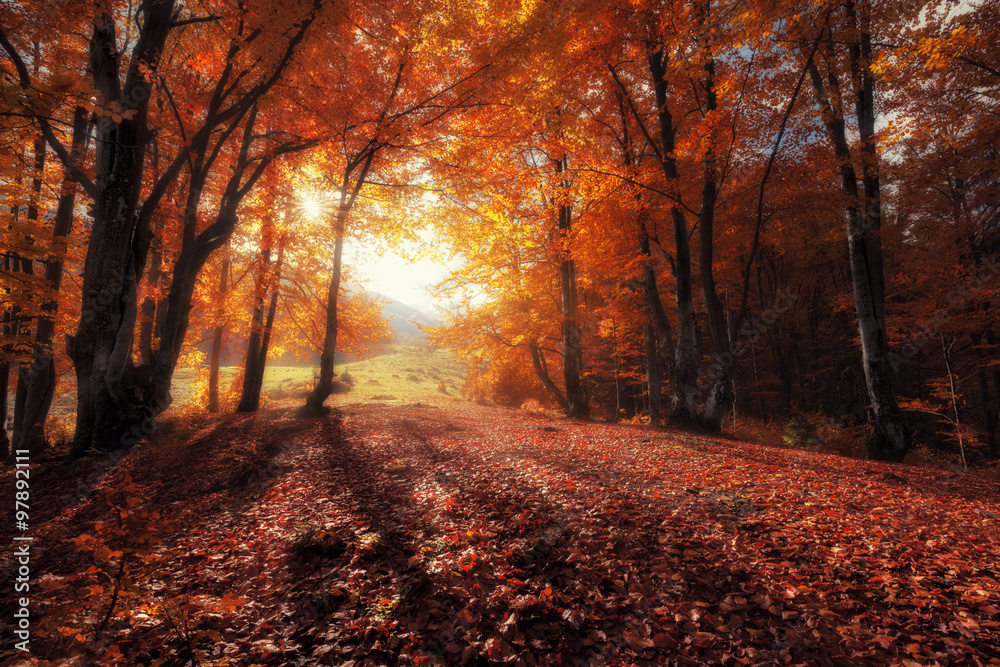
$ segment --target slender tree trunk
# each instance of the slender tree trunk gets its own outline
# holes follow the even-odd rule
[[[11,363],[5,360],[0,363],[0,459],[6,461],[13,455],[7,430],[8,412],[8,393],[10,378],[10,371]],[[3,343],[0,347],[0,355],[6,357],[12,352],[9,341],[13,339],[13,329],[11,323],[11,312],[5,310],[0,331],[3,335]],[[3,271],[10,271],[10,253],[3,253]],[[13,214],[16,221],[17,212],[15,207]]]
[[[704,159],[704,181],[699,219],[700,247],[700,260],[699,267],[702,292],[708,317],[709,334],[715,362],[711,365],[712,376],[708,378],[708,392],[702,414],[702,425],[711,432],[719,433],[724,419],[732,408],[733,400],[731,377],[735,359],[731,351],[732,346],[723,305],[718,296],[713,273],[714,247],[714,213],[717,197],[717,176],[714,144],[711,138]],[[717,97],[714,85],[714,63],[707,37],[704,37],[706,58],[704,86],[706,90],[705,110],[707,114],[715,113],[717,106]]]
[[[149,290],[153,293],[144,299],[141,308],[139,343],[139,350],[143,365],[152,365],[154,362],[153,337],[157,327],[158,304],[155,295],[162,275],[161,266],[162,258],[161,243],[158,236],[154,236],[151,245],[151,259],[148,277]]]
[[[678,323],[671,388],[673,396],[669,419],[670,424],[680,428],[690,428],[698,426],[698,373],[699,357],[695,313],[692,291],[692,261],[686,217],[676,201],[671,201],[670,212],[673,225],[675,246],[673,266]],[[675,143],[675,127],[667,104],[666,55],[664,51],[657,51],[649,56],[649,67],[654,87],[662,151],[658,157],[668,185],[678,183],[679,175],[674,155]]]
[[[323,404],[332,392],[334,375],[334,362],[337,344],[338,324],[338,304],[341,279],[343,245],[347,219],[350,209],[345,200],[346,193],[342,192],[341,205],[339,206],[335,225],[335,242],[334,267],[331,277],[328,294],[326,325],[323,348],[320,360],[320,377],[307,399],[302,411],[304,416],[319,416],[325,413]]]
[[[850,202],[845,211],[850,266],[866,384],[872,412],[871,429],[866,443],[868,458],[901,463],[911,446],[912,433],[904,420],[893,390],[885,314],[883,263],[881,243],[881,204],[877,154],[874,135],[874,80],[869,68],[871,60],[871,40],[866,20],[862,19],[858,40],[851,43],[848,49],[855,85],[855,103],[861,147],[863,194],[859,191],[857,179],[846,134],[844,115],[831,101],[841,98],[839,83],[830,63],[825,85],[815,64],[810,66],[811,78],[840,167],[841,185]],[[855,19],[853,3],[846,2],[849,18]],[[825,86],[830,86],[829,97]]]
[[[613,349],[615,394],[615,409],[613,421],[617,423],[620,419],[622,410],[621,391],[621,383],[620,379],[621,373],[621,360],[619,352],[619,345],[617,324],[614,318],[612,318]]]
[[[219,306],[217,313],[217,324],[213,332],[212,346],[210,357],[210,368],[209,383],[208,412],[214,414],[219,412],[219,381],[220,361],[225,327],[223,322],[224,310],[223,302],[228,288],[228,281],[231,263],[230,256],[226,256],[222,263],[217,302]]]
[[[28,390],[32,374],[32,363],[20,363],[18,367],[18,373],[16,387],[12,448],[18,450],[29,450],[32,455],[39,453],[44,445],[44,420],[37,426],[34,419],[26,419],[29,413]],[[39,225],[39,210],[46,158],[46,144],[43,137],[39,135],[35,139],[33,148],[34,154],[33,172],[26,219],[29,229],[37,229]],[[21,272],[25,275],[34,275],[34,258],[29,256],[21,256]],[[35,246],[34,237],[29,233],[26,237],[27,246]],[[38,47],[36,42],[35,49],[35,62],[38,63]],[[26,329],[29,336],[31,328],[29,319],[26,323]],[[33,346],[32,362],[38,346]]]
[[[651,317],[651,328],[647,328],[646,339],[647,387],[649,423],[657,427],[661,421],[663,369],[668,377],[672,371],[674,345],[671,327],[657,285],[657,273],[651,250],[648,208],[640,207],[636,220],[640,250],[643,260],[643,285]],[[619,89],[616,94],[622,130],[621,143],[625,168],[631,171],[635,164],[635,160],[624,95]],[[641,200],[641,193],[636,192],[634,196],[637,206]]]
[[[662,407],[661,400],[662,382],[660,374],[660,357],[657,347],[657,339],[654,327],[650,324],[646,326],[645,341],[648,401],[649,405],[648,412],[650,426],[658,426],[660,423]]]
[[[248,338],[245,359],[241,397],[235,412],[251,412],[256,411],[259,401],[259,397],[253,397],[253,387],[258,371],[259,355],[264,319],[264,303],[266,296],[266,274],[270,260],[271,247],[264,247],[262,251],[261,267],[255,294],[250,333]]]
[[[666,376],[670,376],[673,368],[673,352],[675,348],[671,324],[667,316],[657,284],[657,272],[652,258],[650,240],[645,224],[645,220],[640,220],[640,249],[644,259],[644,274],[643,285],[646,295],[652,323],[656,337],[655,343],[660,357],[660,365],[666,372]],[[662,386],[663,375],[660,380]]]
[[[42,305],[36,332],[32,361],[25,378],[23,408],[19,433],[15,435],[14,448],[28,450],[34,455],[41,451],[45,443],[44,426],[51,406],[56,384],[56,375],[52,342],[55,326],[54,317],[58,308],[58,297],[63,274],[63,260],[72,228],[77,184],[67,172],[63,178],[53,226],[53,236],[49,259],[46,264],[46,280],[53,297]],[[84,109],[78,107],[74,115],[73,134],[73,159],[82,160],[87,150],[88,136],[88,119]]]
[[[280,277],[284,251],[284,239],[279,244],[278,254],[270,281],[272,285],[269,305],[266,320],[264,316],[263,303],[264,295],[262,295],[254,314],[254,321],[248,346],[241,399],[236,412],[256,412],[259,406],[270,336],[276,311],[280,286]],[[270,248],[265,253],[265,265],[269,262]]]
[[[562,320],[562,333],[564,349],[564,380],[566,389],[567,416],[584,419],[589,418],[589,408],[582,379],[582,344],[578,321],[578,309],[576,275],[571,245],[571,205],[565,200],[559,203],[558,210],[561,247],[560,274]],[[566,156],[556,162],[556,175],[564,177],[561,185],[562,191],[559,196],[563,198],[567,196],[566,167]]]
[[[542,350],[536,344],[530,344],[529,349],[531,354],[533,366],[540,380],[545,388],[556,401],[559,406],[564,412],[568,412],[568,405],[565,397],[557,385],[552,380],[548,372],[548,370]]]

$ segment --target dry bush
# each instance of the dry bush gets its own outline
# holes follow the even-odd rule
[[[541,403],[547,403],[547,395],[532,367],[516,357],[506,356],[492,359],[487,367],[477,372],[473,365],[470,369],[463,392],[466,397],[478,403],[492,403],[512,407],[520,407],[526,400],[533,399]]]

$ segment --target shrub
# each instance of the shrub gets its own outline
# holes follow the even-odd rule
[[[340,379],[335,377],[333,380],[332,386],[331,393],[336,394],[343,394],[348,393],[353,389],[352,385]]]
[[[517,407],[531,398],[543,403],[548,400],[546,393],[530,364],[514,356],[494,357],[485,367],[477,369],[475,364],[470,365],[470,369],[463,392],[469,399],[482,404],[494,403],[511,407]]]
[[[785,443],[794,447],[801,446],[812,447],[821,443],[818,425],[803,415],[798,415],[786,424],[783,439]]]

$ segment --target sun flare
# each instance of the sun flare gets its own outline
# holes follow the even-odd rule
[[[324,209],[322,201],[318,198],[314,196],[304,196],[301,201],[300,206],[303,214],[311,218],[316,218],[320,216]]]

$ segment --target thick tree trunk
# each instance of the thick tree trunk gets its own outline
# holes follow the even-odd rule
[[[54,221],[51,254],[46,264],[46,279],[54,297],[42,305],[38,322],[30,367],[23,374],[23,406],[19,427],[15,431],[14,448],[27,450],[33,455],[39,453],[45,445],[44,428],[55,391],[56,377],[52,340],[55,328],[54,317],[58,308],[58,296],[63,274],[63,260],[72,228],[77,184],[67,173],[63,180]],[[73,136],[73,160],[82,160],[87,150],[88,119],[84,109],[78,107],[74,115]]]
[[[556,401],[560,408],[565,412],[569,411],[567,402],[565,397],[559,388],[552,380],[547,368],[543,352],[537,345],[533,344],[528,346],[532,357],[533,366],[540,380],[545,388]]]
[[[77,374],[78,398],[76,432],[70,458],[77,458],[92,449],[105,450],[120,447],[125,424],[135,416],[127,406],[131,401],[123,378],[130,363],[136,312],[137,269],[133,249],[146,149],[150,136],[145,122],[152,83],[146,68],[155,67],[171,27],[174,0],[153,0],[144,7],[144,22],[131,59],[124,89],[120,80],[118,47],[113,16],[101,13],[96,17],[89,51],[95,89],[107,102],[119,102],[123,110],[135,113],[117,123],[105,116],[97,124],[96,189],[94,200],[94,220],[87,251],[82,288],[81,322],[75,335],[66,342]]]
[[[223,303],[228,286],[228,281],[231,263],[229,256],[223,260],[217,300],[219,307],[217,314],[217,324],[213,332],[212,346],[210,356],[209,393],[207,411],[212,414],[219,413],[219,381],[220,361],[225,327],[222,320],[224,313]]]
[[[833,69],[827,72],[830,97],[817,67],[811,64],[810,73],[826,126],[840,164],[841,185],[850,202],[845,212],[849,259],[867,392],[871,403],[871,429],[866,443],[868,458],[901,463],[911,445],[912,433],[904,420],[893,390],[886,325],[882,250],[881,245],[881,204],[877,154],[874,135],[874,80],[868,67],[871,60],[871,41],[867,26],[862,22],[859,40],[851,43],[848,48],[855,85],[855,103],[861,146],[862,178],[864,193],[860,192],[847,138],[843,112],[831,103],[830,98],[841,99],[840,88]],[[848,16],[854,20],[853,4],[847,2]]]
[[[564,350],[564,381],[566,392],[567,416],[574,418],[585,419],[589,417],[589,407],[582,378],[582,344],[578,321],[578,303],[575,267],[571,246],[572,211],[568,202],[560,201],[558,208],[558,223],[561,245],[560,272],[560,284],[562,319],[562,334]],[[565,178],[566,157],[556,161],[556,175]],[[566,197],[567,182],[562,180],[560,197]]]
[[[324,342],[320,360],[320,377],[307,398],[301,414],[311,417],[320,416],[325,412],[323,404],[332,392],[334,375],[334,362],[337,342],[338,324],[338,304],[341,279],[343,245],[347,219],[350,210],[342,194],[342,200],[339,208],[335,225],[335,242],[334,265],[328,292],[327,313]]]

